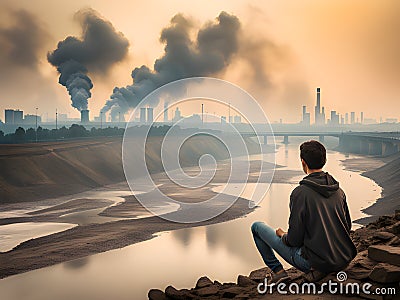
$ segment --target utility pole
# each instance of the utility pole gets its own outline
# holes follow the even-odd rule
[[[204,124],[204,104],[201,104],[201,111],[202,117],[201,115],[202,124]]]
[[[229,102],[228,115],[228,123],[230,123],[230,104]]]
[[[35,120],[36,118],[35,127],[35,134],[36,138],[35,139],[37,143],[38,139],[37,131],[38,125],[38,109],[36,106],[36,113],[35,118],[36,116]]]

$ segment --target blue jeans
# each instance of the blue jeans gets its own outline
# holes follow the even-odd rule
[[[273,250],[274,250],[287,262],[296,268],[306,273],[310,271],[311,267],[310,263],[306,259],[301,256],[301,248],[297,247],[290,247],[284,244],[281,238],[277,236],[275,230],[262,222],[253,223],[251,228],[256,246],[262,257],[265,263],[273,272],[277,272],[284,268],[276,257]]]

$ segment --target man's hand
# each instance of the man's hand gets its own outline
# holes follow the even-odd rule
[[[286,234],[285,230],[284,232],[283,229],[279,228],[277,229],[276,230],[276,234],[278,237],[282,237],[285,233]]]

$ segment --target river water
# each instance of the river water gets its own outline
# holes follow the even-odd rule
[[[245,217],[219,224],[160,233],[155,238],[120,249],[107,252],[10,277],[0,281],[0,295],[2,300],[30,299],[34,300],[93,299],[147,299],[147,293],[150,288],[158,288],[163,289],[170,284],[178,288],[191,288],[200,276],[206,275],[213,280],[227,282],[236,280],[238,274],[248,274],[250,271],[264,266],[253,242],[250,230],[251,224],[258,219],[264,221],[272,226],[286,228],[289,211],[288,205],[290,193],[302,177],[291,178],[290,183],[273,183],[261,204],[255,211]],[[357,172],[345,170],[341,161],[348,157],[341,153],[330,151],[328,155],[327,171],[334,175],[346,193],[352,218],[356,219],[364,216],[360,210],[372,204],[380,195],[381,189],[376,183]],[[279,148],[276,157],[277,164],[282,165],[288,170],[297,170],[301,167],[298,157],[298,143],[293,143]],[[244,199],[252,185],[248,185],[242,195]],[[223,188],[216,186],[215,191]]]

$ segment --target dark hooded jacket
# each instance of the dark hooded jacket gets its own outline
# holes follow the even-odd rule
[[[339,184],[331,175],[326,172],[314,172],[303,178],[298,187],[294,189],[290,197],[290,213],[288,233],[281,238],[285,244],[292,247],[301,247],[303,256],[308,260],[313,268],[324,273],[336,272],[345,268],[350,261],[355,257],[357,251],[350,237],[351,221],[345,194],[341,188],[339,188]]]

